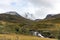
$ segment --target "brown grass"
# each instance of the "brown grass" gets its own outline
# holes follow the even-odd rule
[[[9,34],[0,34],[0,40],[58,40],[56,39],[55,39],[43,38],[33,36],[21,35]]]

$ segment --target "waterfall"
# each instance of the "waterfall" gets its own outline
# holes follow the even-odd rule
[[[38,33],[38,36],[43,38],[45,37],[41,35],[43,34]]]
[[[44,38],[44,36],[42,36],[42,34],[38,32],[33,32],[33,35],[36,36]]]

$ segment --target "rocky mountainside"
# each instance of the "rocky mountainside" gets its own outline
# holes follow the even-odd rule
[[[55,15],[51,14],[48,14],[45,19],[51,19],[60,18],[60,14],[53,14]]]

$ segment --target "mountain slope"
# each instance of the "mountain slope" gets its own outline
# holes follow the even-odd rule
[[[19,14],[18,13],[14,11],[9,11],[11,12],[2,13],[5,14],[16,15],[18,16]]]
[[[54,15],[51,14],[47,15],[47,16],[44,20],[44,21],[52,23],[60,23],[60,14],[56,14]]]
[[[31,35],[31,32],[30,31],[33,30],[33,31],[36,31],[39,32],[39,33],[42,32],[44,36],[44,35],[46,36],[49,35],[49,38],[51,36],[55,38],[57,38],[58,35],[58,31],[59,31],[60,25],[56,25],[56,24],[60,24],[60,21],[57,20],[60,20],[60,17],[59,14],[58,15],[53,15],[52,16],[50,15],[50,16],[48,16],[48,17],[42,20],[37,20],[37,21],[35,20],[35,21],[32,21],[33,20],[26,19],[15,12],[8,12],[8,13],[3,13],[3,14],[0,14],[0,33],[2,33],[2,34],[11,34],[11,33],[15,33],[15,34],[26,34],[26,35],[28,34]],[[44,32],[48,31],[48,33],[47,34],[44,34]],[[50,35],[48,34],[49,33],[53,35]],[[55,22],[55,23],[54,23]],[[59,22],[59,23],[58,22]],[[58,27],[57,26],[58,26]]]
[[[13,22],[18,22],[22,23],[23,22],[28,22],[33,20],[30,20],[26,19],[18,14],[19,13],[13,12],[8,12],[0,14],[0,20]]]
[[[45,31],[45,32],[48,31],[52,33],[54,36],[55,34],[55,36],[57,39],[60,34],[60,14],[57,14],[55,15],[50,14],[48,15],[47,16],[45,19],[37,21],[37,25],[36,23],[38,30]],[[48,34],[47,33],[47,35],[48,35]]]
[[[60,14],[48,14],[45,19],[51,19],[60,18]]]
[[[12,33],[23,34],[28,34],[29,32],[29,31],[34,24],[35,22],[31,20],[27,19],[26,19],[18,14],[18,16],[16,12],[7,12],[9,13],[4,13],[0,14],[0,33],[4,33],[2,34],[6,33],[10,33],[8,34]]]

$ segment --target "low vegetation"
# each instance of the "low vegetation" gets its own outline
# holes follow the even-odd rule
[[[47,38],[43,38],[32,36],[22,35],[10,34],[0,34],[0,40],[56,40],[58,39],[53,39]]]
[[[34,30],[34,31],[42,32],[44,36],[48,36],[50,34],[46,33],[46,31],[50,32],[51,34],[50,36],[51,36],[56,39],[59,38],[60,21],[59,21],[60,19],[59,18],[56,18],[56,19],[45,20],[45,19],[40,21],[32,21],[32,20],[29,20],[22,17],[21,16],[16,16],[16,15],[13,16],[13,15],[9,15],[9,14],[7,15],[7,14],[2,14],[0,16],[1,19],[0,19],[0,34],[23,34],[23,35],[31,35],[31,33],[30,30]],[[31,36],[28,37],[28,36],[22,36],[20,35],[20,37],[22,37],[23,39],[20,40],[26,40],[24,39],[26,37],[27,40],[31,39],[31,40],[37,40],[37,39],[33,39],[33,37]],[[35,37],[42,40],[45,40],[45,38],[44,39],[43,38]],[[50,40],[50,39],[46,39],[46,40]],[[10,36],[8,35],[8,36]],[[28,39],[28,38],[30,38]],[[24,38],[23,38],[24,37]],[[10,39],[9,39],[10,40]]]

